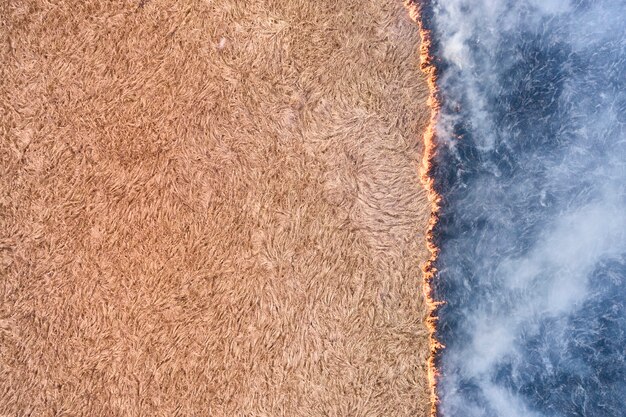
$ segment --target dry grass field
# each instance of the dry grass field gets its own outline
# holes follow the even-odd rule
[[[400,0],[187,0],[13,0],[0,3],[0,416],[427,416],[430,410],[426,371],[428,344],[420,266],[428,255],[425,236],[430,207],[419,179],[423,128],[428,121],[427,86],[419,69],[419,33]]]

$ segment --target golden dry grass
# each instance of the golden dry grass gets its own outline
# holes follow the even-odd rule
[[[418,177],[422,130],[428,121],[427,87],[418,66],[419,33],[399,0],[192,0],[188,1],[19,0],[0,3],[0,416],[425,416],[429,413],[426,361],[428,345],[420,266],[428,256],[424,236],[430,208]]]

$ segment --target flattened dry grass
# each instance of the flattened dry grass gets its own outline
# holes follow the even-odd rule
[[[399,0],[189,0],[124,0],[24,0],[0,2],[0,393],[0,416],[426,416],[429,411],[426,363],[428,344],[420,266],[428,256],[424,236],[430,208],[418,177],[422,131],[428,120],[427,87],[419,68],[419,35]]]

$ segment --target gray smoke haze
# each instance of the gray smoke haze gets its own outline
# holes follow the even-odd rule
[[[437,128],[440,146],[438,157],[441,192],[445,200],[439,233],[441,249],[435,295],[446,302],[440,313],[440,335],[446,347],[441,356],[440,409],[442,416],[483,417],[626,416],[626,130],[626,1],[522,0],[443,0],[432,2],[432,29],[438,43],[436,53],[444,62],[439,83],[445,104]]]

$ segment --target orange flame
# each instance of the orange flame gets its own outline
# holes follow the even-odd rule
[[[421,41],[420,52],[421,69],[426,76],[429,92],[428,104],[431,110],[430,121],[424,132],[424,143],[425,149],[420,172],[421,180],[428,192],[428,197],[431,204],[431,214],[427,231],[427,245],[430,252],[430,257],[423,267],[424,280],[423,289],[428,311],[428,317],[426,323],[429,333],[430,354],[428,360],[428,374],[431,402],[431,417],[437,417],[439,401],[437,394],[437,383],[439,374],[435,364],[435,356],[444,347],[436,338],[435,334],[437,317],[436,316],[436,307],[442,303],[433,299],[432,286],[432,281],[436,272],[435,262],[438,256],[439,250],[434,241],[433,231],[438,219],[441,198],[437,193],[434,187],[434,180],[430,175],[436,148],[436,126],[440,109],[439,91],[437,85],[437,71],[435,66],[432,62],[431,49],[431,32],[425,28],[422,18],[422,6],[414,0],[404,0],[411,18],[418,24]]]

